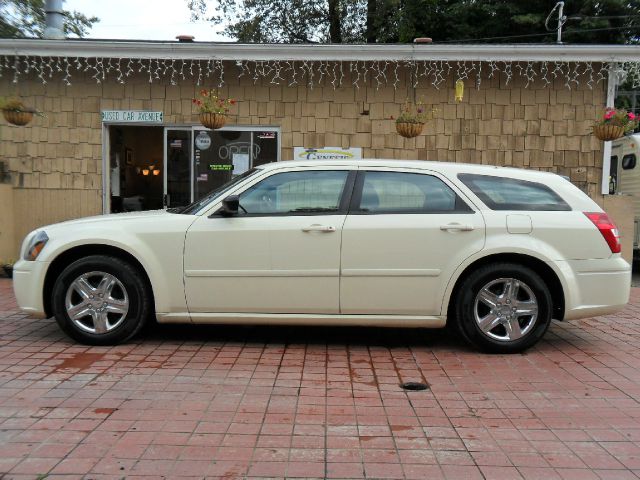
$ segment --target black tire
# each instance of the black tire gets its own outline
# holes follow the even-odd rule
[[[497,263],[483,266],[471,272],[461,283],[454,298],[455,303],[451,311],[455,315],[453,320],[461,336],[476,349],[492,353],[514,353],[521,352],[534,345],[543,337],[551,322],[553,309],[552,300],[548,287],[542,278],[534,270],[522,265],[511,263]],[[518,286],[519,295],[529,298],[531,293],[536,297],[532,299],[537,303],[537,318],[525,315],[511,320],[519,323],[513,329],[521,329],[519,333],[526,332],[519,338],[510,340],[506,322],[497,323],[493,330],[484,333],[476,319],[476,310],[489,309],[487,315],[509,308],[504,300],[494,311],[481,300],[476,304],[480,291],[494,282],[495,287],[499,290],[502,279],[514,279]],[[500,312],[499,317],[505,319]],[[505,337],[501,339],[493,337]],[[522,283],[527,289],[523,288]]]
[[[138,269],[129,263],[119,258],[105,255],[93,255],[78,260],[66,267],[56,280],[52,292],[52,305],[55,318],[61,329],[68,335],[80,343],[91,345],[115,345],[125,342],[133,337],[142,329],[152,309],[150,289],[144,276]],[[120,285],[116,287],[120,296],[125,295],[129,304],[125,315],[115,315],[120,318],[125,317],[115,324],[112,329],[103,333],[93,333],[82,328],[71,320],[66,307],[67,294],[73,282],[81,276],[91,272],[103,272],[116,278]],[[91,328],[92,316],[82,318],[82,323]]]

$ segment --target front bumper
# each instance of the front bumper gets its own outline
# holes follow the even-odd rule
[[[607,259],[558,261],[554,264],[562,273],[564,278],[565,300],[565,309],[564,320],[570,320],[614,313],[625,307],[629,300],[631,281],[631,266],[618,255]]]
[[[43,318],[46,316],[43,301],[43,293],[45,276],[50,262],[30,261],[20,260],[14,265],[13,278],[13,286],[17,304],[22,311],[32,316]]]

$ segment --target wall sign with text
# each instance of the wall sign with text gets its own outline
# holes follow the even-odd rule
[[[102,122],[136,123],[146,123],[163,124],[163,111],[146,111],[124,110],[117,110],[115,111],[102,111],[101,116]]]
[[[337,147],[312,148],[298,147],[294,147],[294,160],[343,160],[362,159],[362,148],[360,147],[345,148]]]

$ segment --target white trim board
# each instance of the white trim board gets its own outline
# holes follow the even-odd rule
[[[407,61],[437,60],[456,61],[543,61],[584,62],[640,62],[640,47],[632,45],[563,45],[541,44],[373,44],[257,44],[195,42],[189,43],[169,42],[95,40],[2,39],[0,43],[0,56],[22,56],[141,59],[225,60],[274,61]]]

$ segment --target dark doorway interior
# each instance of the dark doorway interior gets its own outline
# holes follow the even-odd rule
[[[109,126],[110,148],[110,189],[111,213],[131,211],[159,209],[163,208],[164,176],[163,165],[163,127],[131,126]]]

